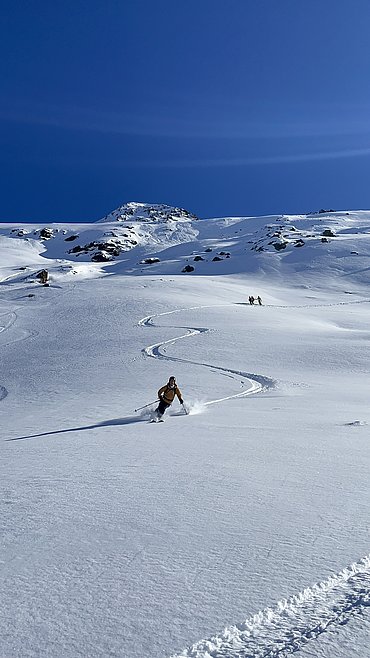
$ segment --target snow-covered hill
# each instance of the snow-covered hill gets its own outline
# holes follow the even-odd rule
[[[301,658],[369,658],[370,616],[369,476],[370,276],[370,211],[322,212],[292,216],[198,219],[186,211],[161,205],[127,204],[92,224],[0,224],[0,601],[0,655],[6,658],[50,657],[185,658],[280,658],[294,653]],[[175,374],[188,414],[177,401],[166,411],[164,424],[150,424],[159,387]],[[50,273],[49,286],[40,285],[39,271]],[[248,303],[250,295],[261,297],[261,305]]]
[[[370,249],[370,211],[319,212],[306,215],[258,217],[241,217],[200,220],[186,210],[163,205],[128,203],[114,211],[98,222],[72,225],[50,224],[46,226],[0,224],[0,253],[17,252],[16,266],[26,268],[17,276],[15,268],[11,269],[11,276],[23,280],[32,279],[37,268],[43,264],[55,280],[76,275],[84,277],[99,276],[103,273],[140,274],[187,274],[208,276],[243,273],[252,273],[283,278],[300,273],[306,281],[318,270],[330,278],[348,277],[349,282],[362,281],[367,284],[367,260]]]

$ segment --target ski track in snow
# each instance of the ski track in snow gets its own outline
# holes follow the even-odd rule
[[[18,319],[18,316],[15,310],[6,312],[6,313],[0,316],[0,334],[4,333],[8,330],[15,324]],[[5,347],[11,344],[22,341],[31,337],[37,336],[38,332],[31,330],[20,330],[19,333],[20,335],[13,339],[8,342],[1,343],[0,347]]]
[[[306,308],[321,308],[341,306],[357,305],[358,304],[370,303],[370,299],[363,299],[361,300],[357,300],[345,302],[321,303],[316,304],[298,305],[283,305],[267,304],[263,304],[264,307],[281,308],[293,309]],[[250,306],[250,304],[246,302],[241,303],[244,305]],[[253,304],[253,306],[257,307],[257,304]]]
[[[18,319],[16,311],[18,308],[14,309],[16,310],[8,311],[0,315],[0,334],[4,333],[14,325]],[[2,348],[14,343],[19,342],[38,335],[38,332],[34,330],[21,330],[18,336],[7,342],[2,343],[0,346]],[[4,386],[0,385],[0,401],[4,399],[8,395],[8,391]],[[4,285],[6,287],[9,282],[13,277],[18,276],[18,272],[14,275],[11,275],[0,281],[0,285]],[[75,287],[75,284],[68,287],[64,292],[64,294]],[[48,286],[51,287],[60,287],[58,286]],[[0,303],[3,301],[1,298]]]
[[[267,608],[259,612],[242,623],[228,627],[220,634],[199,642],[178,654],[172,654],[170,658],[280,658],[299,651],[309,641],[328,631],[338,630],[338,626],[346,624],[354,615],[361,615],[370,604],[370,554],[363,559],[324,581],[306,589],[287,600],[279,601],[274,608]]]
[[[0,333],[4,332],[12,326],[16,322],[17,318],[17,314],[14,312],[9,312],[0,316]],[[8,390],[4,386],[0,385],[0,402],[8,395]]]
[[[17,318],[17,314],[13,311],[4,314],[0,316],[0,322],[4,322],[5,323],[0,325],[0,334],[8,329],[16,322]],[[2,319],[5,318],[5,320]]]
[[[287,600],[279,601],[274,608],[267,608],[259,612],[242,623],[228,627],[220,634],[198,642],[178,654],[173,654],[170,658],[280,658],[299,651],[303,646],[323,633],[337,629],[356,615],[362,614],[370,604],[370,554],[363,559],[324,581],[306,589]],[[272,388],[277,384],[273,379],[263,376],[168,356],[161,353],[161,347],[192,336],[208,332],[208,328],[188,327],[186,333],[176,337],[144,348],[143,353],[150,357],[199,365],[233,375],[238,375],[249,380],[251,387],[241,393],[204,403],[208,405],[226,400],[252,394]],[[214,308],[214,306],[199,306],[170,311],[143,318],[137,323],[142,326],[155,326],[153,318],[201,308]]]
[[[170,361],[188,363],[204,367],[227,374],[232,377],[236,375],[248,380],[250,384],[249,388],[239,393],[202,403],[206,406],[222,402],[231,399],[243,397],[265,391],[276,387],[276,381],[271,378],[262,375],[235,370],[228,368],[217,366],[203,362],[198,362],[171,356],[165,355],[159,349],[165,345],[172,344],[179,340],[203,333],[207,333],[210,329],[206,328],[188,327],[186,333],[176,337],[144,348],[143,353],[152,358],[164,359]],[[204,308],[216,308],[222,306],[230,306],[224,305],[199,306],[173,310],[154,315],[147,316],[138,322],[138,326],[154,326],[153,318],[191,310],[196,310]],[[244,380],[240,383],[244,386]]]

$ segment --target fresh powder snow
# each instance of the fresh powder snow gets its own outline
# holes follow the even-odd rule
[[[128,203],[92,224],[0,224],[0,405],[1,419],[0,656],[7,658],[61,657],[176,658],[280,658],[295,653],[302,658],[370,658],[370,552],[369,529],[370,489],[370,354],[370,211],[318,212],[292,216],[198,218],[189,211],[160,204]],[[174,374],[184,400],[184,409],[176,399],[160,424],[151,423],[158,390]],[[48,270],[48,285],[41,284],[40,271]]]

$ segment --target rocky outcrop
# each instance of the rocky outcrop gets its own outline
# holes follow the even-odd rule
[[[133,202],[129,202],[119,207],[100,220],[100,222],[127,222],[131,221],[148,222],[159,221],[163,222],[184,220],[188,219],[193,221],[199,219],[196,215],[180,207],[174,207],[164,204],[150,204]]]
[[[278,251],[283,250],[286,248],[288,243],[284,241],[278,241],[280,242],[276,242],[272,243],[274,248]]]
[[[94,262],[102,262],[112,260],[123,252],[137,245],[137,241],[130,239],[121,240],[117,238],[118,239],[110,239],[106,241],[92,241],[82,246],[77,245],[69,250],[68,253],[76,255],[87,254],[91,253],[91,260]]]

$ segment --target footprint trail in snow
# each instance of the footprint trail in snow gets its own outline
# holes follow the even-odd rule
[[[326,632],[335,631],[357,615],[362,615],[370,605],[370,554],[363,559],[324,581],[306,589],[287,600],[279,601],[274,608],[268,608],[249,618],[244,622],[226,628],[222,633],[196,643],[191,647],[171,656],[171,658],[281,658],[300,651],[303,646]]]

